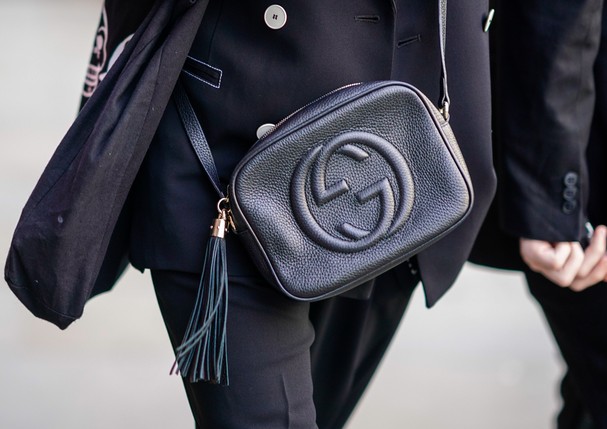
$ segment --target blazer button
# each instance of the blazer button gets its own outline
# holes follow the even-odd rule
[[[574,172],[569,172],[564,176],[563,183],[567,186],[573,186],[577,185],[578,181],[578,174]]]
[[[577,204],[576,201],[565,201],[563,204],[562,208],[562,212],[565,214],[572,214],[575,210],[577,208]]]
[[[271,29],[277,30],[283,28],[287,21],[287,14],[285,10],[282,6],[274,4],[268,7],[264,14],[264,20],[267,26]]]

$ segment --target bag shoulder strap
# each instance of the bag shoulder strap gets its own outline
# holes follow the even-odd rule
[[[449,110],[450,100],[448,90],[447,79],[446,60],[445,56],[446,48],[446,38],[447,16],[447,0],[439,0],[439,38],[441,61],[441,87],[442,91],[440,105],[441,112],[446,120],[449,121]]]
[[[174,97],[180,118],[183,124],[189,139],[202,166],[213,185],[220,198],[224,198],[225,196],[222,190],[215,162],[207,140],[186,92],[179,79],[174,90]]]

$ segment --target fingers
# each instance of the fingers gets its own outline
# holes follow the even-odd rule
[[[584,261],[575,279],[570,286],[572,290],[577,291],[583,290],[604,280],[607,276],[607,256],[605,252],[607,241],[607,228],[604,226],[598,226],[592,237],[590,244],[586,250]]]
[[[553,266],[548,268],[555,271],[562,269],[569,258],[573,249],[572,248],[573,243],[561,242],[554,245],[554,250],[555,254],[554,258],[554,262]]]
[[[580,268],[584,261],[584,251],[579,243],[575,242],[576,243],[568,243],[570,247],[569,255],[561,269],[557,269],[545,270],[542,274],[554,283],[562,287],[569,287],[576,278]]]
[[[574,269],[570,260],[573,249],[572,245],[577,243],[564,242],[560,242],[553,245],[546,241],[526,239],[522,238],[520,241],[520,252],[523,259],[528,266],[533,270],[541,273],[560,272],[569,261],[568,270]],[[579,254],[577,254],[574,261],[579,260]]]
[[[599,226],[595,231],[588,248],[584,251],[578,242],[561,242],[554,244],[544,241],[538,240],[520,239],[520,253],[525,263],[533,270],[541,274],[554,283],[562,287],[568,287],[575,291],[583,290],[602,281],[607,281],[607,227]]]
[[[545,241],[520,238],[520,253],[525,263],[533,270],[539,272],[558,270],[562,268],[569,257],[571,250],[570,243],[566,242],[559,243],[554,246],[550,243]]]
[[[577,276],[581,278],[587,277],[605,254],[606,244],[606,234],[607,230],[605,226],[598,226],[594,232],[590,243],[585,252],[585,257]]]
[[[584,260],[584,254],[580,246],[570,242],[560,242],[554,245],[546,241],[525,239],[523,237],[520,241],[520,253],[525,263],[533,270],[543,275],[550,280],[558,285],[565,287],[569,286],[575,278],[578,271]]]
[[[597,263],[594,267],[589,274],[582,278],[576,278],[572,283],[570,287],[573,290],[577,292],[581,291],[602,281],[605,281],[607,274],[607,256],[603,256]]]

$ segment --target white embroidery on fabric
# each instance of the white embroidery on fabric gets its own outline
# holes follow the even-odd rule
[[[95,39],[91,61],[87,70],[83,92],[85,99],[90,97],[107,74],[109,70],[114,64],[119,56],[123,52],[126,45],[132,38],[133,34],[130,35],[117,46],[108,58],[107,46],[109,37],[109,29],[107,12],[104,6],[101,19]]]
[[[97,32],[95,39],[91,61],[88,67],[85,82],[83,93],[83,97],[90,97],[98,85],[100,80],[99,77],[107,59],[107,44],[108,36],[107,13],[105,7],[103,7],[101,20]]]

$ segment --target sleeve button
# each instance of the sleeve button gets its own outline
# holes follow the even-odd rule
[[[565,214],[572,214],[575,210],[577,207],[577,203],[574,201],[565,201],[562,206],[562,212]]]
[[[574,172],[569,172],[564,176],[563,183],[567,186],[573,186],[577,185],[578,181],[578,174]]]
[[[563,198],[568,201],[572,201],[576,199],[577,195],[577,189],[574,187],[566,187],[563,191]]]

